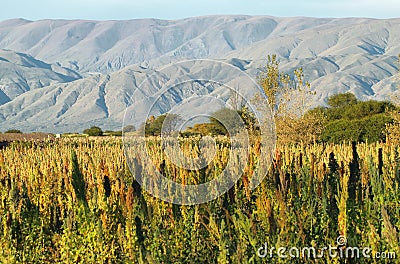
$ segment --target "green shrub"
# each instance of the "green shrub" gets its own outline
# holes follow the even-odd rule
[[[149,118],[146,122],[144,126],[146,136],[157,136],[161,135],[162,131],[164,133],[170,133],[177,130],[178,126],[182,119],[181,119],[180,115],[167,113],[168,114],[164,114],[157,117],[151,116]]]
[[[103,133],[105,136],[122,136],[122,131],[116,131],[108,130]]]
[[[339,94],[329,97],[328,102],[329,107],[318,107],[309,111],[309,113],[322,114],[326,117],[326,124],[319,138],[322,142],[340,143],[343,141],[371,142],[376,141],[385,141],[386,139],[385,135],[386,125],[389,123],[393,122],[393,118],[388,114],[396,108],[392,103],[385,101],[377,101],[373,100],[365,101],[357,101],[356,97],[350,93],[346,93],[344,94]]]
[[[133,125],[128,125],[124,127],[123,126],[122,132],[126,133],[131,132],[135,132],[136,130],[135,126]]]
[[[355,95],[349,92],[345,93],[342,93],[333,95],[329,97],[327,102],[330,107],[334,108],[338,108],[343,107],[357,103],[358,101]]]
[[[82,132],[90,136],[102,136],[103,134],[103,132],[101,128],[94,126],[90,127],[92,128],[86,129]]]
[[[360,119],[365,117],[386,112],[395,109],[394,105],[389,102],[383,101],[377,101],[369,100],[371,101],[359,102],[341,107],[337,108],[328,108],[325,110],[328,118],[328,120],[347,119]]]
[[[385,141],[385,130],[386,124],[391,122],[392,118],[386,114],[382,113],[355,120],[345,119],[341,119],[328,122],[325,129],[320,137],[321,141],[325,142],[340,143],[344,141],[370,142],[381,141]]]
[[[4,133],[17,133],[21,134],[23,132],[20,130],[15,129],[12,129],[8,130]]]

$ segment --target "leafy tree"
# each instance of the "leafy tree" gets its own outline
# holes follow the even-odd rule
[[[177,131],[181,118],[179,115],[173,114],[164,114],[157,117],[151,116],[146,122],[144,127],[146,136],[157,136],[162,134],[160,133],[163,133],[168,134],[174,132],[172,131]]]
[[[200,124],[196,124],[192,127],[188,127],[185,131],[180,134],[185,137],[189,136],[198,135],[205,136],[209,135],[213,136],[220,135],[226,135],[227,132],[225,128],[219,124],[211,123],[204,123]]]
[[[345,106],[354,104],[358,102],[357,98],[356,97],[353,93],[348,92],[346,93],[342,93],[333,95],[329,97],[327,102],[330,107],[335,108],[345,107]]]
[[[260,72],[257,78],[259,83],[263,89],[268,99],[268,102],[271,108],[274,109],[278,106],[276,100],[281,84],[282,76],[279,70],[279,63],[275,54],[273,55],[267,55],[267,64],[261,68]]]
[[[295,143],[299,142],[310,143],[318,137],[324,126],[325,122],[325,118],[324,114],[309,113],[306,117],[305,115],[311,106],[312,98],[315,93],[311,91],[310,84],[304,80],[303,70],[300,68],[295,70],[292,78],[287,74],[280,73],[279,64],[275,55],[267,57],[267,64],[260,71],[258,78],[258,82],[263,89],[268,99],[269,104],[273,111],[276,125],[276,131],[278,143]]]
[[[11,129],[9,130],[8,130],[4,133],[22,133],[22,131],[20,130],[15,129]]]
[[[218,110],[211,115],[210,120],[211,124],[213,124],[216,129],[226,135],[229,132],[234,134],[245,128],[245,125],[243,121],[238,112],[238,111],[227,108],[223,108],[219,110]]]
[[[212,136],[219,135],[228,135],[228,130],[234,134],[238,132],[242,129],[247,129],[250,134],[259,131],[259,125],[253,113],[246,108],[248,107],[242,106],[240,110],[234,110],[227,108],[223,108],[213,113],[209,119],[211,123],[196,124],[192,127],[188,127],[185,131],[181,133],[182,136],[203,135],[201,136],[212,135]]]
[[[83,134],[85,134],[89,136],[102,136],[103,134],[103,133],[102,129],[96,126],[92,126],[91,128],[87,129],[86,128],[83,132]]]
[[[380,141],[384,141],[386,137],[384,131],[386,124],[392,121],[391,117],[383,113],[384,114],[379,114],[365,117],[361,119],[354,120],[344,119],[335,120],[328,123],[325,130],[322,132],[321,139],[323,142],[340,143],[344,141],[369,142]]]
[[[393,122],[393,118],[388,113],[396,108],[392,103],[385,101],[376,101],[372,100],[368,101],[358,101],[354,95],[350,93],[332,95],[328,100],[330,107],[327,108],[319,107],[310,111],[310,113],[315,113],[319,112],[324,114],[327,119],[326,127],[323,131],[320,138],[321,141],[326,142],[340,143],[344,141],[370,142],[383,140],[387,139],[384,132],[387,125]]]
[[[123,127],[122,131],[125,133],[132,132],[134,132],[136,129],[134,125],[128,125],[124,127]]]
[[[309,144],[317,141],[322,132],[324,131],[326,122],[326,117],[323,112],[314,111],[307,113],[299,118],[291,116],[284,118],[286,119],[278,118],[276,121],[276,125],[279,129],[278,138],[279,142],[283,144],[297,143],[302,142],[306,144]]]
[[[341,119],[348,119],[352,120],[354,119],[358,119],[376,114],[384,113],[395,109],[395,107],[392,103],[385,101],[377,101],[372,100],[368,101],[363,102],[359,101],[353,104],[345,105],[341,107],[330,108],[326,108],[323,110],[326,114],[329,121]]]

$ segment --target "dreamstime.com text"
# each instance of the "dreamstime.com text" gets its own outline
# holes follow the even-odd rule
[[[368,247],[351,247],[347,245],[347,239],[343,236],[339,236],[336,241],[338,245],[334,246],[331,245],[322,247],[316,247],[312,246],[299,248],[300,247],[277,247],[279,248],[273,247],[269,248],[267,242],[257,250],[257,256],[261,258],[274,258],[276,257],[284,259],[289,258],[304,258],[308,259],[325,258],[347,258],[358,259],[362,258],[381,259],[396,259],[396,252],[373,252],[372,248]]]

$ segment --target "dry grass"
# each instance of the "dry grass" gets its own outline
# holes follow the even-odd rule
[[[43,141],[56,138],[54,136],[54,135],[47,133],[43,133],[37,132],[39,133],[29,133],[25,134],[21,133],[6,133],[0,134],[0,142],[4,142],[21,141],[32,141],[30,140],[37,141]]]

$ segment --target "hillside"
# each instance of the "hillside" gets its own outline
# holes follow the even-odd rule
[[[282,18],[263,16],[235,16],[223,15],[171,20],[141,19],[122,21],[43,20],[33,21],[18,19],[0,22],[0,63],[0,123],[3,130],[16,127],[29,131],[43,130],[57,132],[76,131],[93,124],[105,126],[110,129],[120,128],[124,111],[133,92],[144,78],[152,74],[154,70],[169,63],[186,59],[198,59],[202,58],[224,60],[256,77],[258,68],[266,63],[266,55],[277,54],[280,61],[282,71],[290,73],[297,67],[302,67],[315,92],[314,105],[325,103],[327,97],[335,93],[351,91],[361,100],[389,98],[396,87],[397,56],[400,52],[400,19],[379,20],[359,18],[327,19],[297,17],[293,18]],[[184,95],[178,93],[176,101],[185,99]],[[226,76],[227,81],[235,76]],[[204,110],[208,104],[202,104]]]

